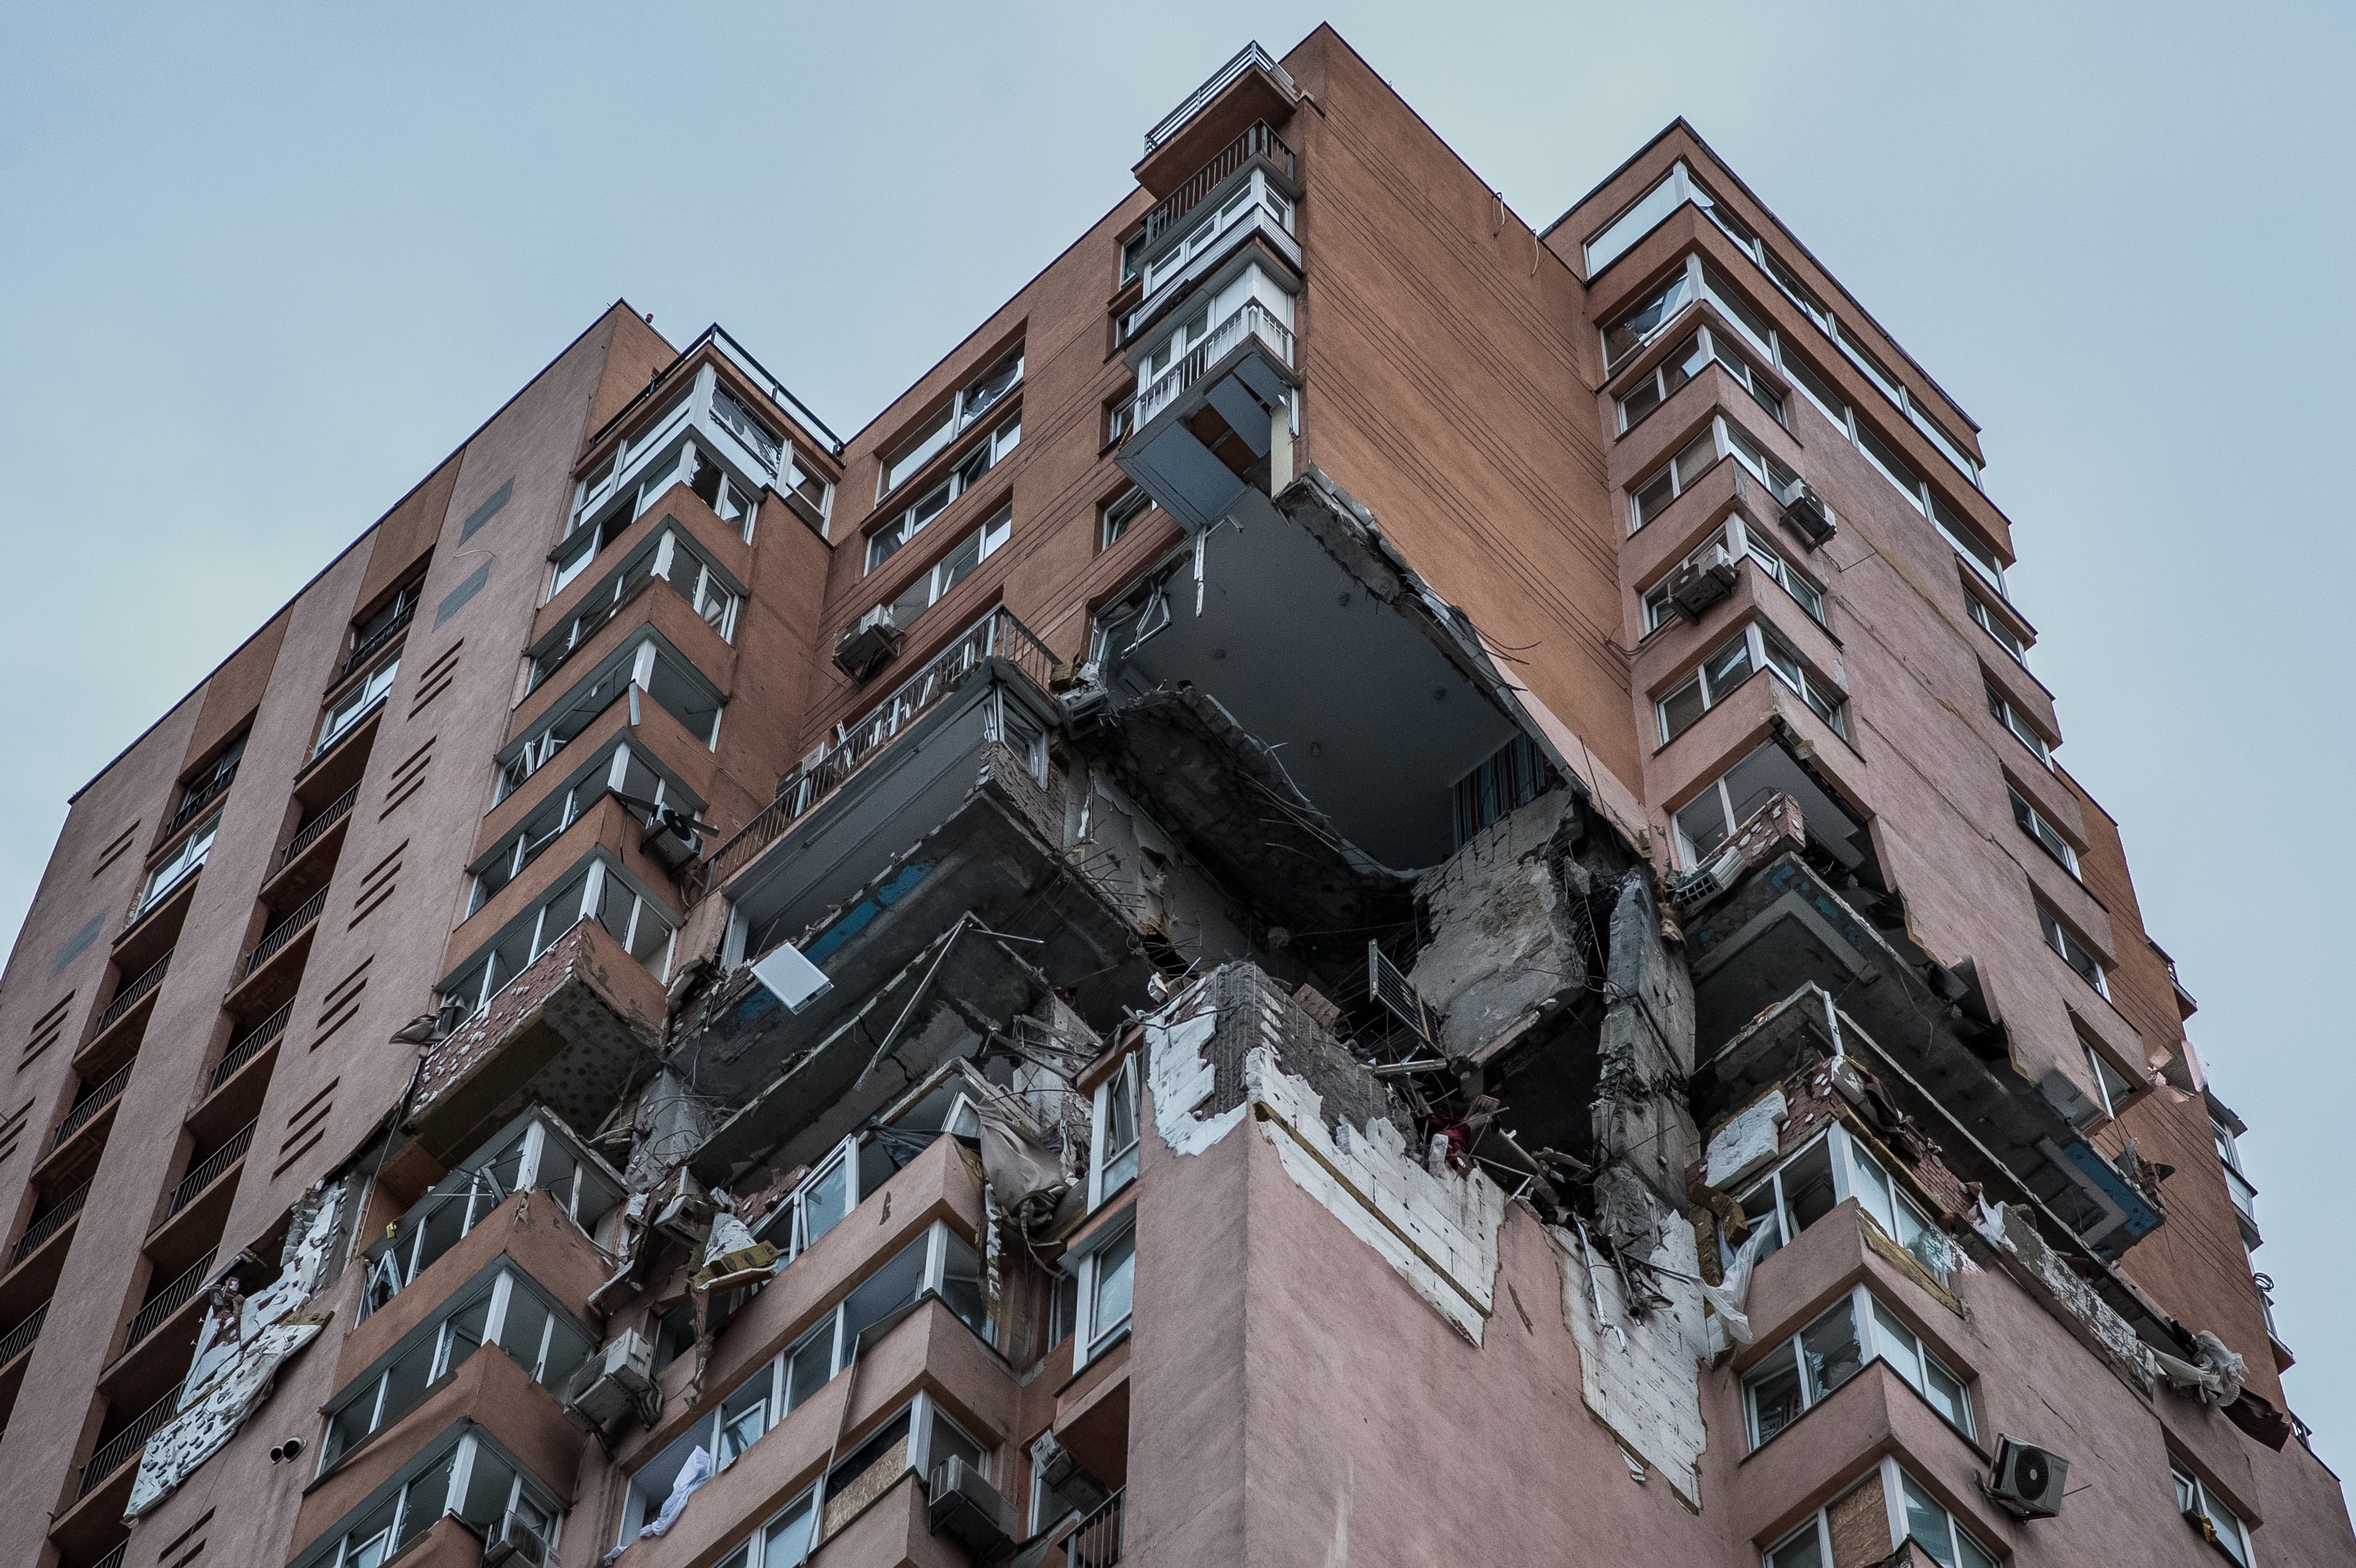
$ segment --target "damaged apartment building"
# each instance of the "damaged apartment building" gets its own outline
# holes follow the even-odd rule
[[[1152,126],[1119,202],[866,427],[842,438],[721,327],[678,349],[617,303],[78,795],[0,988],[11,1084],[0,1107],[0,1559],[48,1568],[369,1568],[1421,1563],[1456,1559],[1762,1568],[2356,1563],[2342,1495],[2288,1407],[2234,1118],[2185,1033],[2194,1003],[2141,924],[2116,826],[2064,769],[1974,423],[1682,120],[1545,230],[1529,227],[1327,27],[1280,59],[1251,45]]]

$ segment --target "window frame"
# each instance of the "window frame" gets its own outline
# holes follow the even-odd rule
[[[2060,830],[2008,779],[2005,785],[2014,820],[2021,831],[2074,879],[2081,875],[2076,849]]]
[[[1990,716],[1995,718],[2050,771],[2053,769],[2051,752],[2057,742],[2050,742],[1984,673],[1984,691]]]
[[[2001,1568],[2002,1560],[1963,1525],[1956,1516],[1892,1455],[1884,1455],[1831,1500],[1810,1514],[1800,1525],[1770,1542],[1759,1554],[1763,1568],[1828,1568],[1834,1562],[1829,1511],[1879,1477],[1885,1510],[1885,1525],[1893,1548],[1916,1540],[1942,1568]],[[1935,1509],[1946,1527],[1947,1539],[1943,1549],[1915,1534],[1910,1518],[1910,1489],[1920,1497],[1922,1507]],[[1805,1541],[1814,1546],[1812,1556],[1784,1556],[1787,1551]]]
[[[1779,1155],[1772,1167],[1747,1184],[1735,1197],[1752,1227],[1772,1219],[1776,1228],[1772,1243],[1754,1257],[1754,1267],[1791,1243],[1808,1227],[1795,1220],[1783,1181],[1784,1175],[1826,1143],[1832,1197],[1826,1214],[1855,1197],[1860,1210],[1943,1286],[1948,1283],[1949,1271],[1943,1258],[1926,1257],[1914,1242],[1924,1235],[1934,1236],[1943,1247],[1947,1240],[1929,1208],[1907,1192],[1880,1156],[1864,1147],[1857,1133],[1837,1119],[1789,1153]],[[1766,1211],[1751,1216],[1752,1200],[1772,1187],[1772,1198]],[[1891,1198],[1890,1213],[1884,1216],[1871,1200],[1874,1190],[1886,1191]],[[1722,1262],[1731,1263],[1734,1251],[1720,1240]],[[1877,1179],[1872,1187],[1859,1179],[1860,1165]]]
[[[975,444],[960,460],[888,523],[867,533],[865,538],[862,575],[874,573],[1020,446],[1022,411],[1018,407],[1012,415]]]
[[[538,690],[649,583],[659,579],[682,597],[724,642],[733,644],[738,613],[746,596],[744,586],[697,546],[684,529],[674,522],[644,542],[619,564],[606,580],[583,598],[560,628],[527,650],[526,696]],[[682,587],[679,577],[682,564],[689,566],[688,584]],[[568,584],[558,582],[548,597],[552,600]]]
[[[2139,1088],[2128,1076],[2111,1064],[2107,1058],[2082,1033],[2078,1040],[2095,1089],[2096,1112],[2085,1120],[2081,1130],[2090,1129],[2107,1120],[2116,1120]]]
[[[2025,671],[2029,669],[2027,652],[2030,643],[2019,636],[2006,620],[1995,614],[1978,595],[1965,587],[1967,616],[1980,627],[2016,664]]]
[[[2105,969],[2098,956],[2072,929],[2042,897],[2033,897],[2044,944],[2098,993],[2107,1000],[2109,996]]]
[[[558,1550],[565,1509],[556,1493],[474,1421],[462,1417],[397,1470],[391,1477],[332,1524],[325,1536],[294,1560],[297,1568],[348,1568],[373,1546],[382,1547],[369,1562],[385,1563],[445,1515],[462,1513],[478,1460],[487,1451],[493,1463],[509,1471],[511,1478],[498,1523],[487,1527],[503,1535],[507,1523],[528,1505],[540,1518],[533,1522],[553,1553]],[[447,1466],[442,1502],[431,1518],[418,1523],[412,1519],[412,1488]],[[380,1510],[384,1523],[374,1522]]]
[[[388,699],[391,685],[396,679],[404,648],[395,648],[356,681],[349,683],[342,696],[326,706],[319,733],[310,754],[316,759],[363,723],[367,716]]]
[[[1786,555],[1765,538],[1762,529],[1738,510],[1657,581],[1641,598],[1644,635],[1648,635],[1682,616],[1669,596],[1669,585],[1679,572],[1715,554],[1718,563],[1739,566],[1747,559],[1780,585],[1811,619],[1828,629],[1826,589],[1791,564]]]
[[[555,878],[531,906],[500,928],[435,987],[446,1005],[455,997],[465,1009],[458,1018],[458,1026],[476,1016],[545,952],[583,920],[599,920],[607,883],[616,881],[632,901],[621,934],[605,927],[636,958],[639,923],[651,916],[665,927],[659,963],[637,959],[659,981],[667,981],[683,917],[655,897],[602,846],[596,846]],[[524,959],[502,973],[501,950],[528,927],[530,933]],[[584,872],[571,916],[562,913],[563,906],[576,896],[571,886],[576,872]],[[483,966],[478,978],[470,978],[479,962]]]
[[[1708,319],[1697,321],[1687,338],[1670,349],[1636,383],[1614,398],[1619,435],[1627,435],[1713,363],[1720,365],[1779,425],[1788,429],[1787,392],[1753,361],[1750,349],[1737,346]],[[1630,403],[1649,390],[1651,400],[1632,415]]]
[[[962,434],[1023,388],[1026,373],[1025,343],[1018,340],[1009,350],[991,359],[984,368],[967,380],[943,405],[879,457],[876,499],[880,502],[927,470],[935,458]],[[1011,368],[1011,377],[993,390],[990,389],[991,380]]]
[[[2241,1511],[2222,1498],[2172,1450],[2168,1457],[2179,1511],[2196,1529],[2195,1516],[2207,1522],[2209,1532],[2220,1538],[2216,1543],[2226,1556],[2247,1568],[2254,1568],[2254,1555],[2250,1529]],[[2216,1515],[2221,1512],[2233,1527],[2233,1546],[2223,1545],[2226,1532]]]
[[[1091,1142],[1087,1195],[1088,1211],[1092,1212],[1136,1181],[1141,1144],[1141,1053],[1132,1052],[1124,1057],[1116,1070],[1096,1087],[1092,1102]],[[1115,1146],[1114,1111],[1126,1106],[1127,1140]]]
[[[1804,481],[1799,473],[1769,450],[1719,406],[1714,406],[1707,422],[1669,455],[1624,487],[1631,535],[1642,531],[1715,468],[1719,462],[1731,458],[1755,478],[1779,505],[1787,502]],[[1708,462],[1697,465],[1689,479],[1685,473],[1686,460],[1708,438],[1713,453]],[[1668,482],[1667,493],[1655,499],[1646,500],[1665,478]]]
[[[1788,1429],[1829,1395],[1878,1359],[1885,1363],[1965,1439],[1977,1442],[1968,1381],[1940,1358],[1918,1330],[1898,1315],[1887,1301],[1860,1281],[1743,1370],[1740,1386],[1749,1449],[1753,1452]],[[1858,1353],[1855,1366],[1829,1382],[1810,1358],[1807,1341],[1818,1328],[1845,1313]],[[1799,1409],[1772,1432],[1761,1435],[1760,1386],[1788,1369],[1800,1394]],[[1949,1413],[1927,1387],[1934,1371],[1954,1386],[1953,1402],[1963,1419]]]
[[[946,547],[937,558],[893,598],[878,607],[887,610],[893,626],[904,630],[975,573],[1011,539],[1012,504],[1010,498]],[[971,558],[960,559],[968,544],[979,542]]]
[[[197,827],[182,837],[170,858],[148,870],[129,918],[135,920],[158,905],[203,867],[217,839],[225,807],[215,811]]]
[[[1077,1274],[1076,1307],[1073,1327],[1073,1369],[1075,1372],[1110,1351],[1130,1333],[1134,1320],[1135,1214],[1133,1207],[1083,1242],[1076,1261],[1069,1253],[1063,1266]],[[1096,1322],[1105,1304],[1103,1293],[1108,1282],[1118,1275],[1128,1294],[1128,1305],[1115,1321],[1099,1327]]]
[[[1130,528],[1154,509],[1152,498],[1141,486],[1132,485],[1127,489],[1098,506],[1098,548],[1100,553],[1111,550]]]
[[[1815,668],[1773,626],[1754,616],[1716,647],[1686,676],[1654,698],[1659,746],[1668,746],[1760,672],[1768,672],[1800,698],[1836,735],[1847,738],[1847,692]],[[1711,671],[1740,643],[1745,651],[1745,661],[1740,677],[1721,683],[1712,679]],[[1701,705],[1681,721],[1673,719],[1671,704],[1690,693],[1698,694]]]

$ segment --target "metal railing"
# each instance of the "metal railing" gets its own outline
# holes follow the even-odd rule
[[[356,645],[352,652],[339,669],[334,683],[339,685],[359,671],[361,665],[412,623],[417,608],[416,594],[414,589],[405,591],[403,603],[397,607],[393,618],[384,626]]]
[[[213,1071],[207,1092],[216,1090],[245,1063],[270,1043],[284,1034],[291,1017],[294,1004],[291,999],[246,1035],[232,1044]]]
[[[158,985],[167,971],[175,950],[169,950],[148,969],[119,990],[99,1017],[93,1035],[102,1033]]]
[[[1108,1568],[1121,1560],[1125,1488],[1117,1490],[1076,1526],[1064,1542],[1066,1568]]]
[[[126,1538],[92,1564],[91,1568],[121,1568],[127,1550],[128,1541]]]
[[[37,1339],[51,1303],[46,1300],[23,1320],[0,1337],[0,1366],[5,1366],[27,1349]]]
[[[1270,74],[1288,92],[1297,97],[1300,90],[1284,68],[1255,40],[1248,45],[1144,135],[1144,149],[1147,156],[1173,138],[1185,124],[1235,81],[1256,66]]]
[[[1289,178],[1293,177],[1295,166],[1293,152],[1263,120],[1253,124],[1145,215],[1142,242],[1149,246],[1194,209],[1218,184],[1255,156],[1267,160]]]
[[[1258,337],[1288,367],[1292,361],[1292,333],[1260,301],[1251,300],[1211,328],[1196,346],[1138,393],[1129,430],[1134,433],[1203,378],[1209,368],[1248,337]]]
[[[198,1261],[155,1293],[137,1310],[126,1331],[122,1352],[126,1354],[198,1293],[213,1264],[216,1251],[209,1249]]]
[[[21,1262],[78,1216],[86,1202],[91,1185],[88,1179],[36,1219],[15,1246],[10,1258],[10,1267]]]
[[[330,888],[323,887],[286,918],[264,934],[253,950],[247,955],[240,972],[240,979],[249,978],[297,935],[316,920],[324,908]]]
[[[173,1417],[177,1407],[179,1391],[176,1388],[138,1415],[126,1429],[102,1444],[81,1469],[79,1496],[88,1496],[143,1450],[149,1438]]]
[[[166,829],[166,837],[177,832],[207,807],[227,791],[236,776],[239,764],[231,763],[209,782],[191,791],[184,800]]]
[[[837,790],[914,721],[937,705],[987,659],[1009,660],[1044,694],[1055,659],[1044,644],[1005,609],[995,607],[844,732],[844,738],[813,763],[782,779],[775,801],[719,848],[699,868],[694,892],[699,898],[742,869],[801,817]]]
[[[169,1208],[169,1215],[177,1215],[232,1165],[241,1161],[251,1145],[257,1123],[250,1122],[223,1145],[189,1170],[173,1192]]]
[[[289,865],[338,822],[346,816],[356,802],[360,787],[357,784],[323,809],[300,827],[280,856],[280,869]]]
[[[135,1062],[135,1058],[125,1063],[106,1079],[78,1100],[60,1121],[53,1135],[51,1149],[60,1147],[77,1132],[118,1098],[126,1085]]]

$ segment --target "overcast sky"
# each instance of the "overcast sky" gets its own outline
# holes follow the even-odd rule
[[[619,295],[679,343],[720,319],[840,431],[853,431],[1124,194],[1143,129],[1252,36],[1279,53],[1328,18],[1522,215],[1543,226],[1681,113],[1986,429],[1989,489],[2016,525],[2018,600],[2041,630],[2036,670],[2060,694],[2067,765],[2123,823],[2147,920],[2202,1004],[2190,1030],[2222,1096],[2243,1114],[2283,1333],[2300,1359],[2287,1384],[2328,1461],[2356,1463],[2345,1161],[2356,1088],[2347,1002],[2352,833],[2317,814],[2350,787],[2348,439],[2351,420],[2350,7],[1739,5],[764,5],[70,6],[10,0],[0,19],[0,731],[16,762],[0,776],[0,930],[18,924],[72,793]]]

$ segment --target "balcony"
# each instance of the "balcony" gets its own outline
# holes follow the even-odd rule
[[[45,1301],[29,1315],[0,1337],[0,1369],[5,1369],[28,1350],[37,1340],[41,1331],[51,1303]]]
[[[238,770],[238,763],[231,762],[218,772],[210,780],[188,792],[167,826],[165,836],[168,839],[198,817],[209,805],[227,793]]]
[[[1141,183],[1160,194],[1172,188],[1156,181],[1203,163],[1212,148],[1234,134],[1235,125],[1289,115],[1301,91],[1285,69],[1255,40],[1248,44],[1144,134],[1144,156],[1136,171]]]
[[[218,1148],[193,1165],[171,1193],[166,1219],[180,1214],[241,1164],[251,1146],[257,1124],[250,1121]]]
[[[387,618],[356,641],[353,650],[339,668],[330,685],[340,685],[361,669],[372,656],[387,646],[411,624],[417,609],[419,585],[413,584],[400,592]]]
[[[247,1063],[283,1036],[292,1015],[293,1004],[291,1000],[232,1043],[214,1069],[209,1080],[207,1095],[218,1091]]]
[[[2255,1188],[2239,1170],[2231,1165],[2222,1165],[2222,1169],[2234,1208],[2237,1220],[2245,1246],[2254,1249],[2263,1243],[2255,1216]]]
[[[105,1079],[80,1096],[59,1122],[51,1140],[51,1152],[61,1148],[80,1131],[118,1099],[126,1086],[136,1058],[126,1062]]]
[[[179,1391],[176,1389],[138,1414],[129,1425],[102,1444],[81,1468],[77,1498],[87,1497],[123,1469],[143,1451],[148,1439],[176,1413]]]
[[[22,1264],[75,1220],[87,1201],[91,1183],[86,1179],[74,1189],[35,1218],[11,1251],[9,1264],[11,1270]]]
[[[1239,136],[1147,216],[1144,228],[1129,254],[1139,274],[1142,301],[1123,317],[1122,342],[1132,340],[1254,235],[1297,273],[1303,261],[1293,226],[1293,207],[1302,191],[1292,177],[1292,152],[1261,122]]]
[[[1266,489],[1278,424],[1289,421],[1291,392],[1296,386],[1290,293],[1255,262],[1245,262],[1231,279],[1214,279],[1200,290],[1210,296],[1202,313],[1180,323],[1156,343],[1130,354],[1141,385],[1130,413],[1130,435],[1117,456],[1119,467],[1180,522],[1194,530],[1206,529],[1225,515],[1256,476]]]
[[[307,853],[347,818],[358,797],[359,786],[355,785],[317,811],[305,819],[281,854],[275,872],[283,872],[295,865]]]
[[[595,1127],[658,1054],[666,1005],[664,986],[595,920],[583,920],[561,936],[445,1038],[431,1048],[420,1075],[412,1113],[417,1137],[433,1157],[449,1164],[484,1141],[528,1095],[575,1124]]]
[[[690,893],[697,898],[731,879],[814,811],[833,801],[839,792],[902,735],[915,733],[923,719],[943,708],[976,671],[991,665],[1019,674],[1044,703],[1055,658],[1044,643],[1003,608],[993,608],[862,717],[845,727],[843,740],[828,746],[780,782],[776,800],[720,848],[691,877]]]
[[[244,956],[239,968],[237,984],[241,986],[313,926],[325,908],[329,888],[323,886],[281,920],[268,929],[253,949]]]
[[[1115,1490],[1105,1502],[1083,1519],[1062,1543],[1061,1555],[1064,1568],[1109,1568],[1122,1560],[1125,1490]]]
[[[1148,251],[1230,177],[1255,159],[1262,160],[1287,180],[1295,179],[1295,159],[1291,149],[1262,121],[1257,121],[1147,213],[1141,233]]]
[[[152,1293],[129,1322],[119,1356],[126,1356],[194,1298],[205,1283],[217,1252],[209,1249],[193,1265]]]

